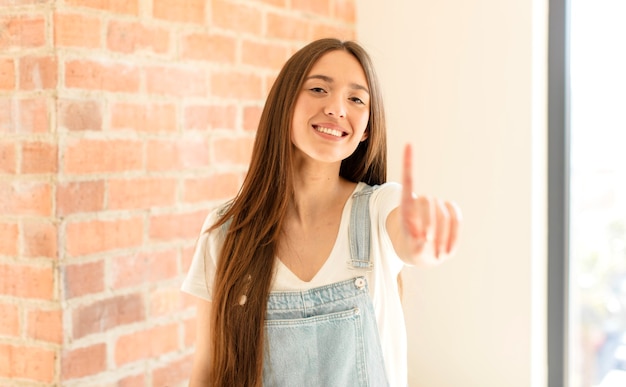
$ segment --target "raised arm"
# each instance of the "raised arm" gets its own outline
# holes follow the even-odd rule
[[[458,206],[452,202],[425,196],[417,196],[413,191],[412,164],[412,153],[411,146],[407,144],[404,151],[403,166],[403,185],[400,205],[389,214],[386,223],[387,228],[396,253],[406,264],[413,265],[440,263],[453,253],[457,245],[461,216],[461,212]]]

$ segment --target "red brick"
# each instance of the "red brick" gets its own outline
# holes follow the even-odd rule
[[[149,235],[151,240],[157,240],[166,241],[180,239],[196,239],[200,228],[206,216],[206,211],[197,211],[199,212],[157,215],[153,215],[150,219],[150,224]]]
[[[50,131],[50,127],[48,103],[46,97],[38,97],[40,98],[24,99],[19,101],[19,131],[23,133],[45,133]]]
[[[57,65],[56,58],[52,56],[48,56],[38,57],[30,56],[20,58],[19,64],[20,68],[20,73],[19,88],[22,90],[56,89],[57,85]]]
[[[153,385],[158,386],[166,386],[177,385],[186,381],[191,371],[192,358],[189,356],[182,359],[164,366],[153,371],[152,376]]]
[[[352,28],[345,26],[340,26],[332,24],[321,23],[317,23],[313,26],[312,35],[312,40],[331,37],[336,38],[343,40],[354,40],[354,31]]]
[[[350,24],[354,24],[356,21],[356,7],[355,0],[334,0],[332,4],[332,17],[337,20],[343,21]]]
[[[182,40],[182,57],[187,59],[204,60],[213,62],[234,63],[236,58],[236,38],[221,35],[196,33],[184,37]]]
[[[140,132],[172,132],[177,130],[176,105],[172,104],[118,103],[114,103],[111,108],[111,129],[128,129]]]
[[[265,87],[264,90],[264,95],[268,95],[271,88],[275,82],[277,77],[276,75],[272,74],[270,75],[266,75],[264,78]]]
[[[16,167],[16,158],[17,156],[15,144],[14,142],[4,142],[0,144],[0,174],[5,173],[11,174],[15,174],[17,170]]]
[[[147,169],[150,171],[161,171],[187,169],[205,167],[209,165],[209,161],[208,146],[204,138],[195,140],[186,140],[186,139],[175,141],[174,140],[168,141],[164,140],[160,141],[150,141],[147,146]]]
[[[53,0],[0,0],[0,6],[7,6],[5,7],[14,6],[35,5],[41,5],[46,4],[51,2]]]
[[[68,14],[58,13],[54,15],[54,26],[55,46],[60,47],[73,47],[96,48],[101,46],[101,23],[100,18],[79,14]]]
[[[286,47],[281,45],[269,43],[261,43],[249,41],[244,41],[242,49],[242,63],[253,66],[261,67],[276,70],[280,70],[288,58],[289,54],[289,49]]]
[[[262,113],[263,108],[258,106],[249,106],[244,108],[243,115],[243,129],[247,131],[252,131],[256,132],[259,124]]]
[[[17,182],[0,182],[0,214],[7,215],[32,215],[49,216],[52,212],[52,199],[51,201],[52,189],[50,183],[28,182]]]
[[[85,221],[69,222],[66,227],[66,248],[68,256],[73,257],[111,250],[140,246],[143,240],[143,219],[139,218],[129,218],[131,219]]]
[[[159,326],[144,331],[136,332],[119,337],[115,346],[115,361],[116,365],[121,365],[146,358],[155,357],[167,353],[176,351],[178,348],[178,324],[169,324],[171,325]]]
[[[57,166],[58,152],[56,144],[52,144],[43,142],[27,142],[22,144],[22,151],[21,172],[24,174],[51,173],[57,173]]]
[[[103,292],[105,288],[104,278],[105,280],[105,270],[104,261],[100,261],[77,264],[70,264],[63,267],[63,283],[65,294],[65,300],[69,299],[95,293]]]
[[[14,98],[0,98],[0,133],[5,132],[12,132],[16,131],[16,126],[15,119],[16,115],[14,111],[16,104]],[[0,74],[0,79],[2,76]]]
[[[0,222],[0,255],[17,256],[18,254],[18,234],[19,232],[17,223]]]
[[[138,69],[132,65],[128,64],[115,63],[110,60],[100,62],[96,62],[87,60],[71,60],[65,64],[65,86],[69,88],[74,88],[94,90],[102,90],[116,92],[139,92],[140,74]]]
[[[20,327],[19,320],[19,310],[17,305],[10,304],[4,303],[0,303],[0,336],[18,336]]]
[[[286,8],[287,5],[286,0],[257,0],[258,2],[271,5],[278,7]]]
[[[236,124],[237,110],[235,106],[220,106],[210,105],[206,106],[200,105],[193,105],[187,107],[184,112],[184,128],[188,130],[222,129],[234,129]]]
[[[129,294],[131,295],[117,296],[102,300],[78,307],[72,314],[73,330],[73,338],[76,339],[95,333],[104,332],[116,327],[144,320],[145,316],[144,304],[140,294]]]
[[[38,257],[57,258],[57,225],[50,222],[24,221],[23,224],[22,254],[27,257]]]
[[[227,138],[215,138],[212,144],[212,150],[213,160],[222,164],[232,164],[245,166],[249,165],[253,142],[252,138],[245,137],[241,138],[233,137]]]
[[[6,58],[4,59],[0,59],[0,90],[14,90],[16,86],[16,81],[15,64],[13,59]]]
[[[0,264],[0,294],[17,297],[50,300],[53,298],[54,272],[52,267],[39,267],[26,265],[10,264]]]
[[[193,243],[191,246],[182,248],[181,254],[182,256],[181,262],[182,260],[181,268],[182,266],[183,273],[187,273],[191,265],[192,260],[194,252],[195,252],[196,243]]]
[[[65,0],[65,4],[75,6],[92,8],[107,11],[118,14],[128,14],[137,15],[139,10],[139,0]]]
[[[150,293],[150,316],[155,317],[172,315],[177,312],[183,310],[182,293],[178,287],[172,287],[170,288],[160,288],[156,289]]]
[[[27,328],[28,336],[33,339],[58,344],[62,342],[62,310],[30,310],[27,315]]]
[[[174,250],[168,250],[164,251],[157,251],[141,252],[131,256],[123,256],[112,260],[110,272],[112,284],[114,288],[121,288],[141,285],[145,283],[152,283],[168,279],[172,279],[178,275],[178,253]]]
[[[190,347],[195,344],[196,330],[196,318],[186,319],[183,323],[184,345],[186,347]]]
[[[162,206],[170,206],[175,204],[176,200],[177,180],[172,178],[144,178],[142,179],[135,178],[131,179],[109,180],[109,209],[129,209],[148,208]]]
[[[189,23],[203,23],[205,14],[205,6],[207,2],[203,0],[187,0],[183,1],[175,0],[153,0],[153,16],[158,19]]]
[[[230,71],[224,71],[222,72],[216,72],[211,74],[211,95],[218,97],[241,99],[254,99],[258,100],[264,98],[264,96],[261,77],[255,74]]]
[[[118,52],[131,53],[144,50],[155,53],[166,53],[169,49],[169,33],[167,29],[155,27],[149,27],[137,22],[127,22],[113,21],[109,23],[107,35],[107,46],[109,50]]]
[[[53,350],[31,346],[17,346],[0,343],[0,377],[19,379],[49,383],[53,381],[55,370],[55,351]]]
[[[310,41],[311,32],[311,24],[310,19],[306,19],[302,17],[298,17],[272,13],[267,13],[267,35],[271,38],[277,38],[289,40]]]
[[[146,385],[145,378],[146,377],[142,374],[138,374],[140,375],[134,375],[128,376],[122,379],[117,382],[116,387],[142,387]]]
[[[64,216],[74,213],[85,212],[95,212],[103,209],[104,203],[104,181],[68,182],[61,183],[57,186],[56,195],[56,207],[57,215]]]
[[[73,139],[68,141],[64,159],[63,172],[70,174],[83,173],[114,172],[123,172],[142,169],[143,163],[143,156],[142,145],[139,141],[125,140],[105,140],[83,139]]]
[[[99,343],[86,347],[64,351],[61,361],[61,372],[62,380],[65,381],[72,379],[96,374],[106,370],[106,343]]]
[[[158,94],[178,96],[182,97],[199,96],[206,96],[208,89],[206,82],[206,74],[202,69],[196,68],[189,69],[174,67],[150,67],[145,69],[146,85],[147,92],[151,94]]]
[[[262,29],[263,11],[257,8],[250,7],[240,2],[218,0],[212,1],[211,14],[211,24],[224,29],[235,31],[239,34],[246,33],[257,36],[262,35]]]
[[[330,0],[318,0],[314,1],[304,0],[291,0],[291,6],[293,10],[316,14],[329,17],[331,8]]]
[[[100,102],[92,100],[61,100],[58,104],[61,116],[60,119],[60,126],[72,131],[84,131],[88,130],[97,131],[102,131],[102,115]]]
[[[13,17],[5,17],[0,20],[0,25],[3,32],[0,36],[0,49],[11,48],[16,48],[20,49],[32,47],[42,47],[45,43],[45,21],[43,17],[15,16]]]
[[[183,201],[187,203],[195,203],[207,201],[222,200],[230,199],[235,196],[240,186],[239,175],[235,173],[219,173],[206,178],[191,178],[184,181]]]

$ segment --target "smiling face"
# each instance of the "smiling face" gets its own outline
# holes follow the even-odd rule
[[[338,163],[352,154],[360,143],[367,138],[366,128],[368,123],[370,107],[370,99],[366,76],[358,60],[348,52],[341,50],[335,50],[322,55],[307,75],[295,103],[291,132],[292,143],[299,153],[317,161],[328,163]]]

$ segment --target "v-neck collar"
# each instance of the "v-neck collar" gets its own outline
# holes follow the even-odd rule
[[[296,282],[296,283],[308,286],[323,281],[323,278],[328,276],[325,273],[335,267],[335,261],[340,260],[346,260],[350,257],[340,257],[338,250],[340,238],[345,235],[347,238],[347,229],[349,222],[349,213],[354,194],[362,189],[367,184],[359,182],[344,204],[341,217],[340,223],[333,247],[327,258],[314,276],[308,281],[303,280],[294,273],[281,261],[279,257],[275,257],[277,267],[276,268],[276,272],[277,276],[281,272],[290,277],[291,277],[290,283]]]

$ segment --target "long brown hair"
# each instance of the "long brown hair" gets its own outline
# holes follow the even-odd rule
[[[260,386],[262,382],[265,314],[267,300],[272,279],[276,247],[288,203],[293,194],[292,171],[292,147],[290,132],[295,103],[306,76],[315,62],[324,54],[333,50],[343,50],[353,55],[360,63],[365,73],[370,93],[370,110],[367,128],[368,138],[362,142],[351,156],[341,162],[340,175],[353,182],[365,182],[371,185],[384,183],[386,179],[386,129],[380,88],[370,58],[363,48],[354,42],[345,42],[335,39],[322,39],[313,42],[296,52],[284,65],[271,89],[261,116],[248,172],[239,193],[212,228],[228,227],[217,264],[213,295],[212,326],[212,358],[211,371],[212,385],[222,387],[245,386]]]

